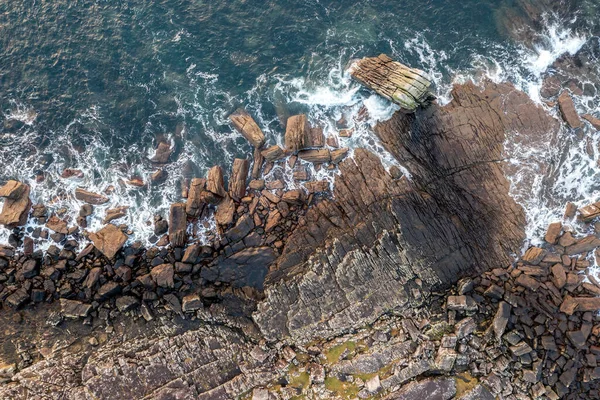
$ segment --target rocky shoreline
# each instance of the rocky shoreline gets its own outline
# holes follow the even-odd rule
[[[531,137],[560,129],[561,123],[511,85],[486,82],[482,88],[470,83],[454,87],[452,103],[441,107],[421,91],[412,100],[391,90],[387,97],[409,107],[373,129],[385,148],[410,174],[410,180],[396,166],[386,170],[377,155],[362,149],[341,148],[302,114],[288,118],[284,147],[268,146],[259,125],[242,108],[231,115],[232,126],[254,146],[252,161],[236,158],[226,186],[223,170],[216,165],[204,178],[193,178],[184,191],[186,202],[172,204],[168,219],[155,218],[156,247],[145,249],[139,242],[126,246],[128,228],[109,223],[127,211],[119,208],[107,212],[104,229],[86,233],[86,218],[107,196],[78,189],[74,196],[85,203],[75,224],[50,214],[43,205],[31,205],[29,185],[11,180],[0,191],[5,200],[0,222],[13,228],[24,225],[29,215],[46,228],[22,239],[17,227],[10,246],[0,247],[0,298],[4,315],[31,329],[32,338],[45,338],[43,347],[28,346],[25,334],[18,338],[18,350],[2,350],[3,358],[14,360],[0,369],[6,383],[0,387],[1,398],[182,398],[214,399],[371,398],[406,399],[434,397],[442,399],[600,398],[598,380],[600,284],[588,271],[591,255],[600,245],[599,232],[576,238],[560,221],[549,226],[544,247],[531,247],[516,261],[524,239],[525,216],[521,207],[510,197],[503,148],[507,131]],[[555,90],[548,79],[545,95],[555,101],[568,127],[578,129],[583,124],[562,81]],[[264,178],[277,164],[287,163],[304,189],[285,190],[283,177]],[[565,214],[565,223],[576,217],[589,224],[600,214],[597,203],[579,210],[570,203]],[[332,187],[328,181],[311,181],[304,163],[340,170]],[[191,226],[208,217],[214,217],[218,232],[207,242],[199,242]],[[61,329],[82,324],[88,328],[68,346],[56,346]],[[360,80],[371,83],[380,72],[381,57],[364,61]],[[158,165],[168,159],[170,147],[161,143],[153,159]],[[383,70],[391,83],[398,74],[385,57]],[[35,306],[52,310],[41,322],[35,320]],[[60,243],[43,252],[35,248],[43,239]],[[78,235],[92,242],[79,252]],[[140,323],[147,324],[150,333],[132,328]],[[582,117],[595,127],[595,117]],[[425,105],[413,109],[414,100]]]

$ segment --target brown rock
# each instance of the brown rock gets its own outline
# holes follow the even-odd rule
[[[169,241],[173,247],[183,247],[187,239],[187,223],[186,204],[182,203],[176,203],[171,205],[170,210],[168,231],[169,233]]]
[[[65,168],[61,174],[61,177],[65,179],[74,178],[84,178],[84,172],[78,169]]]
[[[152,278],[157,285],[164,288],[174,288],[174,268],[172,264],[162,264],[155,267],[151,270],[151,274]]]
[[[327,149],[314,149],[312,150],[304,150],[299,152],[298,155],[299,158],[305,161],[313,163],[327,163],[331,161],[331,152]]]
[[[571,96],[568,91],[564,90],[558,98],[559,109],[564,120],[572,129],[581,128],[582,124],[579,116],[576,110]]]
[[[249,184],[250,189],[255,190],[263,190],[265,187],[265,181],[263,180],[251,180]]]
[[[562,231],[562,223],[560,222],[554,222],[549,225],[546,233],[545,238],[546,242],[550,243],[551,244],[556,244],[560,235]]]
[[[336,135],[330,134],[327,138],[327,145],[333,148],[337,148],[339,147],[339,143]]]
[[[249,161],[246,159],[238,159],[236,158],[233,163],[231,176],[229,180],[229,193],[230,197],[239,202],[246,194],[246,181],[248,177],[249,165]]]
[[[202,178],[195,178],[191,180],[186,205],[186,212],[189,216],[194,217],[199,217],[204,210],[206,205],[205,198],[203,194],[205,190],[206,184],[206,179]]]
[[[564,216],[565,219],[571,219],[575,217],[577,211],[577,207],[574,203],[570,202],[568,202],[565,207],[565,211]]]
[[[565,254],[570,255],[585,253],[593,250],[600,246],[600,238],[593,235],[590,235],[578,241],[574,244],[569,246],[565,248]]]
[[[571,246],[577,243],[579,241],[575,238],[574,238],[571,232],[565,232],[559,239],[558,244],[563,247],[566,247]]]
[[[112,259],[125,243],[128,239],[126,235],[122,231],[112,224],[108,224],[99,231],[95,233],[91,233],[89,236],[95,247],[109,259]]]
[[[172,153],[171,145],[165,142],[160,142],[157,147],[156,150],[155,155],[151,158],[151,162],[159,164],[167,164]]]
[[[306,140],[309,135],[310,129],[306,115],[302,114],[289,117],[287,123],[285,137],[285,144],[286,150],[293,154],[306,147]]]
[[[224,185],[223,172],[220,166],[214,166],[209,170],[206,185],[207,190],[212,193],[224,199],[227,195]]]
[[[266,197],[271,203],[278,203],[281,199],[276,195],[266,190],[264,190],[261,192],[262,196]]]
[[[55,215],[51,217],[50,217],[46,224],[46,227],[51,230],[55,232],[64,234],[68,234],[68,226],[67,222],[59,218],[59,217]]]
[[[575,312],[588,312],[586,311],[595,312],[600,310],[600,297],[573,297],[566,295],[560,307],[560,311],[568,315],[571,315]]]
[[[533,265],[538,265],[542,260],[546,254],[546,251],[540,248],[536,247],[530,247],[526,252],[521,259],[526,262]]]
[[[325,144],[325,139],[322,127],[315,127],[309,129],[307,133],[308,133],[306,140],[305,138],[305,143],[306,147],[323,147]]]
[[[14,181],[10,181],[0,189],[0,196],[5,197],[3,208],[0,214],[0,224],[10,228],[25,225],[32,204],[29,198],[30,190],[29,185]]]
[[[112,221],[123,217],[127,215],[127,210],[130,208],[127,206],[122,206],[116,208],[110,209],[106,211],[106,215],[103,222],[105,224],[107,224]]]
[[[265,227],[265,232],[268,233],[272,231],[274,227],[278,225],[282,218],[281,214],[278,210],[274,210],[269,213]]]
[[[598,202],[583,207],[578,210],[580,214],[579,218],[585,222],[590,222],[597,217],[600,216],[600,202]],[[573,203],[568,203],[571,204]],[[573,215],[574,217],[574,212]]]
[[[277,145],[274,145],[260,152],[266,161],[271,162],[278,160],[285,157],[285,155],[284,151],[281,147]]]
[[[106,204],[109,200],[109,198],[103,195],[87,191],[78,187],[75,191],[75,198],[81,201],[83,201],[89,204],[96,205]]]
[[[309,194],[327,192],[330,190],[330,184],[328,181],[325,180],[321,181],[305,182],[304,186],[307,190]]]
[[[243,137],[251,143],[255,148],[259,149],[265,144],[265,136],[252,117],[244,109],[240,108],[230,115],[230,120],[237,131],[241,133]]]
[[[600,131],[600,119],[596,118],[589,114],[585,114],[581,117],[590,123],[594,128],[595,129]]]
[[[261,172],[264,161],[264,158],[259,148],[254,149],[253,160],[252,174],[251,175],[252,179],[259,179],[261,175]]]
[[[348,138],[352,137],[353,133],[354,133],[354,129],[352,128],[353,129],[348,129],[340,130],[338,134],[340,136],[338,137]]]
[[[331,161],[334,165],[342,161],[347,155],[350,149],[346,148],[342,148],[342,149],[335,150],[330,152],[331,157]]]
[[[298,189],[294,189],[286,192],[283,194],[282,199],[286,203],[298,205],[303,204],[305,199],[303,191]]]
[[[233,222],[235,210],[235,204],[233,200],[228,196],[220,202],[217,207],[217,210],[215,214],[215,219],[218,225],[221,226],[227,227]]]
[[[293,173],[293,178],[298,181],[306,181],[310,179],[310,174],[306,166],[298,166],[296,170]]]
[[[562,289],[565,285],[567,281],[567,278],[565,270],[562,264],[554,264],[551,270],[553,277],[553,282],[557,289]]]
[[[523,274],[521,274],[516,280],[515,282],[519,285],[524,287],[532,291],[536,291],[540,287],[540,283],[536,280],[527,275]]]

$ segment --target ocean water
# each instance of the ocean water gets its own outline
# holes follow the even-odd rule
[[[507,33],[501,17],[516,6],[513,1],[447,0],[410,1],[402,0],[298,0],[276,1],[135,0],[123,1],[86,0],[22,1],[0,1],[0,181],[18,179],[32,184],[34,200],[75,218],[81,204],[72,196],[76,186],[100,193],[111,188],[110,203],[97,208],[89,223],[91,231],[101,226],[105,208],[130,205],[129,215],[115,222],[128,224],[135,233],[131,239],[146,241],[151,235],[154,214],[167,215],[169,205],[181,199],[181,183],[194,176],[204,176],[208,168],[218,163],[228,172],[234,157],[251,157],[251,147],[231,128],[227,116],[241,105],[254,115],[271,144],[283,142],[282,122],[290,115],[307,112],[312,123],[322,126],[327,134],[337,134],[336,121],[343,117],[357,129],[352,138],[339,141],[350,148],[367,147],[380,154],[386,165],[394,162],[379,145],[370,128],[378,121],[390,118],[396,107],[352,82],[345,70],[352,59],[386,53],[409,65],[425,70],[435,81],[439,102],[448,103],[452,84],[472,80],[511,81],[538,102],[542,78],[560,56],[594,45],[596,2],[578,1],[573,14],[561,15],[547,14],[531,40],[519,40]],[[529,213],[528,236],[533,243],[539,241],[546,223],[561,216],[566,199],[582,203],[600,198],[598,150],[599,135],[586,129],[585,133],[593,142],[594,154],[586,154],[584,142],[566,130],[558,140],[564,146],[518,147],[507,145],[507,158],[520,168],[511,178],[513,194]],[[166,166],[168,181],[156,186],[135,187],[125,183],[136,176],[147,182],[156,168],[150,161],[158,141],[168,140],[175,149],[173,160]],[[600,113],[598,96],[579,97],[577,105],[581,112]],[[64,168],[82,169],[83,178],[61,178]],[[370,111],[368,121],[354,121],[363,105]],[[316,177],[335,181],[335,172],[315,171]],[[292,187],[289,170],[273,170]],[[539,166],[553,162],[552,179]],[[0,242],[6,242],[10,231],[0,228]],[[520,184],[533,174],[534,188]]]

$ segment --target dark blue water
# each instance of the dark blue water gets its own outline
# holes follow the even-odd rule
[[[430,73],[436,82],[438,95],[444,100],[452,82],[486,75],[513,80],[522,86],[535,79],[539,68],[527,65],[524,46],[508,34],[502,17],[515,4],[506,1],[456,0],[407,1],[403,0],[351,1],[302,0],[280,1],[235,0],[226,2],[195,0],[127,1],[53,0],[0,1],[0,162],[0,180],[15,178],[28,181],[34,186],[34,198],[53,206],[78,209],[71,192],[77,185],[101,192],[113,185],[115,191],[108,206],[131,205],[136,211],[125,221],[143,230],[154,213],[164,213],[169,202],[179,200],[182,179],[202,175],[215,163],[228,169],[234,156],[248,157],[251,149],[228,123],[227,116],[236,108],[243,105],[255,116],[273,144],[281,139],[283,121],[293,113],[304,112],[331,133],[335,133],[335,119],[353,114],[367,101],[373,118],[387,116],[393,109],[350,81],[343,70],[350,59],[386,53]],[[170,141],[176,150],[168,167],[169,179],[161,185],[136,188],[124,182],[136,176],[146,181],[155,168],[148,160],[159,141]],[[347,144],[364,145],[382,151],[366,130]],[[80,168],[85,174],[83,179],[66,179],[59,177],[64,168]]]

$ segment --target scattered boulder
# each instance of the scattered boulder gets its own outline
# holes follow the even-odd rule
[[[152,163],[160,164],[164,164],[168,163],[172,153],[173,152],[170,144],[165,142],[160,142],[157,147],[154,156],[150,159]]]
[[[172,264],[162,264],[155,267],[151,270],[151,274],[152,278],[157,285],[164,288],[174,288],[174,268]]]
[[[237,131],[241,133],[243,137],[251,143],[255,148],[259,149],[265,144],[265,136],[252,117],[244,109],[240,108],[230,115],[230,120]]]
[[[109,259],[113,259],[117,253],[127,241],[128,237],[118,228],[111,224],[104,226],[99,232],[89,234],[89,236],[95,247]]]
[[[285,136],[285,146],[287,151],[294,154],[306,147],[306,140],[310,132],[307,116],[303,114],[289,117],[287,122]]]
[[[599,131],[600,131],[600,119],[596,118],[589,114],[585,114],[581,117],[590,123],[593,127],[595,129]]]
[[[11,180],[6,183],[0,190],[0,196],[5,198],[4,204],[0,216],[0,224],[10,228],[25,225],[32,204],[30,198],[29,200],[30,189],[29,185],[17,181]]]
[[[61,313],[65,318],[69,318],[73,319],[84,318],[88,316],[92,309],[92,307],[90,304],[86,304],[79,301],[66,299],[60,299]]]
[[[203,194],[205,190],[206,186],[206,179],[202,178],[195,178],[191,180],[191,181],[186,204],[186,212],[189,216],[194,217],[199,217],[202,213],[206,207],[205,198]]]
[[[77,188],[75,191],[75,198],[81,201],[83,201],[89,204],[96,205],[106,204],[109,200],[109,198],[103,195],[87,191],[81,188]]]
[[[168,228],[170,244],[174,247],[183,247],[187,240],[187,221],[186,204],[182,203],[176,203],[171,205],[170,210]]]
[[[231,175],[229,181],[229,193],[230,197],[236,201],[240,201],[246,194],[246,182],[248,177],[249,167],[249,161],[246,159],[240,159],[236,158],[233,163]]]

